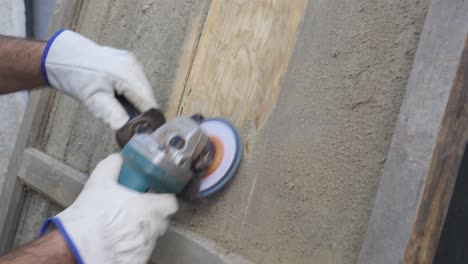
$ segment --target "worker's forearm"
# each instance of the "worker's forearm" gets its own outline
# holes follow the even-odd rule
[[[46,84],[41,72],[41,59],[46,44],[45,42],[33,41],[4,36],[0,36],[0,94],[35,88]]]
[[[30,244],[14,251],[0,258],[0,264],[49,264],[70,264],[75,263],[74,258],[62,235],[57,231],[52,231],[52,232],[34,241]]]

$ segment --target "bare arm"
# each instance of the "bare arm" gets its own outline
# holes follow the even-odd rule
[[[9,37],[3,36],[0,35],[0,94],[4,94],[21,90],[30,89],[41,86],[46,84],[46,83],[41,73],[41,59],[46,44],[45,42],[33,41]]]
[[[55,230],[44,236],[34,241],[30,244],[16,250],[0,258],[0,264],[49,264],[71,264],[75,263],[72,253],[67,245],[65,240],[59,232]]]

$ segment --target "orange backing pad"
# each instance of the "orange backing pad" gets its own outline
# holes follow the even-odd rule
[[[215,153],[211,165],[207,168],[206,173],[204,177],[208,177],[209,176],[220,166],[222,159],[224,155],[224,147],[221,141],[218,137],[211,135],[209,137],[210,142],[214,145]]]

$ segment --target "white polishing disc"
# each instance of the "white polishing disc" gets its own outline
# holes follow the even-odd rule
[[[232,166],[235,161],[238,150],[237,151],[238,145],[237,138],[235,133],[229,125],[224,122],[215,119],[213,120],[207,120],[201,123],[202,128],[208,136],[217,138],[222,145],[222,149],[223,153],[222,159],[218,167],[209,175],[207,175],[201,179],[200,187],[200,191],[202,192],[214,186],[220,182],[227,173],[231,170]]]

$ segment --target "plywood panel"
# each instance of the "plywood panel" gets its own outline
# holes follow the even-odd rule
[[[23,206],[22,211],[18,225],[18,229],[13,245],[13,249],[26,244],[37,238],[39,235],[39,231],[46,219],[57,214],[60,209],[54,205],[49,202],[48,199],[33,190],[28,190],[26,193],[26,197]]]
[[[294,46],[298,29],[302,18],[307,1],[303,0],[291,1],[237,1],[221,0],[212,2],[197,51],[181,101],[172,102],[173,105],[178,105],[178,115],[189,115],[195,112],[200,112],[208,116],[224,116],[230,118],[237,126],[242,127],[249,121],[253,122],[255,127],[264,123],[276,101],[280,88],[282,78],[288,64],[290,55]]]

